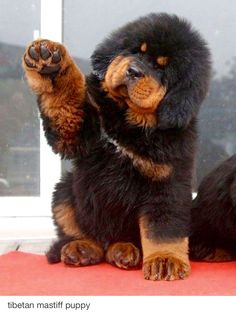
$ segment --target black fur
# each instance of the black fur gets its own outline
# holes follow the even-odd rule
[[[229,253],[228,258],[236,259],[236,155],[233,155],[232,157],[222,163],[205,177],[199,187],[198,194],[193,203],[192,214],[192,229],[193,233],[190,239],[190,257],[193,259],[202,260],[214,253],[216,249],[222,249]]]
[[[100,80],[103,79],[107,68],[111,60],[118,55],[130,55],[134,56],[147,67],[149,72],[155,77],[161,80],[168,85],[168,93],[159,107],[157,111],[158,117],[158,129],[180,128],[187,127],[190,122],[198,113],[199,107],[205,96],[208,89],[210,70],[210,65],[209,52],[204,41],[199,34],[191,26],[188,22],[174,15],[160,14],[151,14],[146,17],[137,20],[126,25],[115,32],[96,49],[92,56],[92,64],[94,71]],[[164,69],[155,69],[156,65],[156,54],[169,57],[171,61],[170,65]],[[140,46],[142,42],[146,42],[149,48],[148,55],[140,53]]]
[[[81,230],[90,238],[97,240],[105,248],[110,244],[116,241],[130,241],[139,246],[139,233],[138,220],[140,216],[145,215],[148,219],[148,228],[152,238],[172,239],[189,236],[190,230],[191,186],[197,135],[197,122],[196,117],[201,103],[207,92],[210,73],[210,61],[209,52],[205,42],[197,32],[185,21],[174,15],[160,14],[152,14],[127,25],[115,32],[96,49],[92,56],[93,72],[87,78],[87,86],[89,93],[100,108],[100,118],[92,107],[88,98],[84,123],[79,135],[81,137],[80,148],[74,152],[74,167],[71,174],[67,174],[57,186],[54,195],[53,206],[62,201],[69,200],[76,209],[76,219]],[[156,112],[157,124],[151,128],[145,128],[129,125],[125,119],[126,109],[119,107],[116,102],[107,96],[100,84],[111,61],[118,55],[131,56],[141,63],[149,75],[160,81],[168,87],[167,93]],[[150,159],[154,162],[172,165],[173,173],[169,178],[159,181],[155,181],[142,175],[133,165],[132,160],[117,153],[116,147],[101,135],[100,121],[108,136],[123,146],[141,157]],[[168,56],[169,62],[165,68],[157,68],[156,59],[159,55]],[[149,49],[147,54],[140,53],[140,46],[143,42],[147,43]],[[46,136],[51,142],[50,128],[45,127]],[[59,238],[64,238],[63,233],[58,226]],[[49,123],[44,120],[45,126]]]

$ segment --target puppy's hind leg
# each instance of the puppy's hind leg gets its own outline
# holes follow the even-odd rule
[[[46,253],[46,255],[47,259],[50,264],[59,263],[61,260],[61,250],[63,246],[73,240],[73,238],[69,236],[62,236],[58,239],[52,244],[51,245],[49,249]]]
[[[49,263],[56,263],[62,261],[67,265],[80,266],[84,266],[89,265],[96,264],[102,261],[104,256],[103,248],[96,241],[89,238],[86,234],[82,233],[76,220],[76,214],[75,216],[76,209],[67,203],[62,203],[53,208],[54,218],[58,228],[59,232],[59,237],[57,241],[52,244],[47,254],[47,258]]]
[[[72,173],[68,173],[61,182],[57,184],[53,199],[53,207],[52,209],[54,222],[57,228],[58,239],[53,243],[46,255],[49,263],[56,263],[62,261],[68,265],[79,266],[83,266],[92,264],[96,264],[102,261],[104,256],[104,252],[102,246],[92,239],[85,233],[81,231],[77,216],[77,209],[74,201],[72,189]]]
[[[211,244],[205,240],[201,240],[195,236],[194,237],[190,237],[189,242],[189,255],[191,260],[196,261],[218,262],[231,261],[236,259],[236,249],[234,252],[231,250],[223,248],[218,247],[212,244]]]

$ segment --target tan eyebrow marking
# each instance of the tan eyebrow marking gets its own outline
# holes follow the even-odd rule
[[[162,66],[166,66],[168,63],[168,57],[162,56],[158,56],[156,60],[158,64]]]
[[[140,48],[141,52],[146,52],[147,50],[147,43],[145,42],[143,42]]]

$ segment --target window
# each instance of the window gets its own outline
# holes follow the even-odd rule
[[[20,3],[15,0],[13,6],[9,9],[9,1],[1,0],[1,6],[0,17],[1,21],[0,32],[0,129],[1,136],[0,143],[0,197],[7,196],[40,196],[40,163],[39,159],[40,153],[39,120],[36,103],[23,80],[23,73],[21,65],[21,57],[23,54],[25,45],[32,39],[34,31],[39,30],[40,20],[40,7],[38,1],[31,1],[30,6],[25,2]],[[25,23],[18,23],[22,27],[16,31],[11,21],[22,21],[25,19]],[[23,17],[23,12],[27,19]]]
[[[24,79],[21,63],[22,56],[26,46],[39,35],[61,41],[62,2],[57,0],[50,1],[26,0],[19,1],[13,0],[10,5],[8,0],[0,0],[1,9],[0,14],[1,23],[0,28],[0,127],[1,131],[0,148],[0,236],[7,237],[23,237],[25,229],[33,231],[43,227],[37,217],[51,216],[51,196],[55,183],[60,176],[60,159],[52,153],[43,135],[35,97],[30,91]],[[50,226],[52,231],[52,224],[47,222],[45,226]],[[18,220],[21,216],[25,216],[24,220]],[[53,24],[50,18],[53,14]],[[35,220],[28,219],[35,217]]]

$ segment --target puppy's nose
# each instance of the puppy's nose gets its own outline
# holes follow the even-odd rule
[[[137,67],[132,65],[132,66],[129,67],[126,72],[126,76],[129,78],[133,78],[132,79],[143,77],[144,75],[141,70]]]

